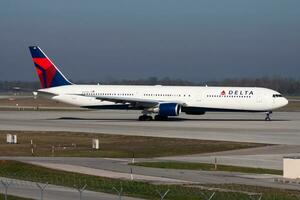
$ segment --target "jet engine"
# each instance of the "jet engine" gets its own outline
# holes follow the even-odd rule
[[[176,103],[161,103],[158,108],[159,108],[158,110],[158,114],[162,116],[178,116],[181,112],[181,105],[180,105]]]

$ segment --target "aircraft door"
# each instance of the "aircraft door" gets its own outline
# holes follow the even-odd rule
[[[196,102],[200,104],[203,104],[204,100],[204,95],[205,95],[203,91],[199,91],[198,93],[197,91],[196,98]]]

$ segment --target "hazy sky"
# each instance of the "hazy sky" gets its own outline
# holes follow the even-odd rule
[[[33,67],[28,49],[28,45],[39,45],[56,64],[67,77],[73,80],[91,80],[98,81],[110,79],[133,79],[146,78],[151,76],[187,79],[194,81],[247,77],[278,76],[300,78],[300,0],[294,0],[43,0],[0,0],[0,80],[38,80]]]

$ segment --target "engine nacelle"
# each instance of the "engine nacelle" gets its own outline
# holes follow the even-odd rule
[[[181,112],[181,106],[179,104],[173,103],[162,103],[159,105],[159,109],[158,114],[162,116],[178,116]]]

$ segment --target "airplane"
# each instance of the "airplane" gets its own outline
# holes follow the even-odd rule
[[[178,116],[182,113],[193,115],[202,115],[208,112],[266,112],[265,120],[270,121],[273,110],[280,108],[288,104],[288,100],[279,93],[271,89],[256,87],[236,87],[184,86],[167,86],[157,85],[151,86],[129,85],[78,85],[69,81],[57,67],[38,46],[30,46],[29,49],[42,87],[37,91],[39,95],[57,101],[85,108],[94,109],[113,109],[142,110],[141,114],[138,119],[141,121],[148,121],[153,120],[152,114],[155,120],[159,121],[168,119],[168,117]]]

